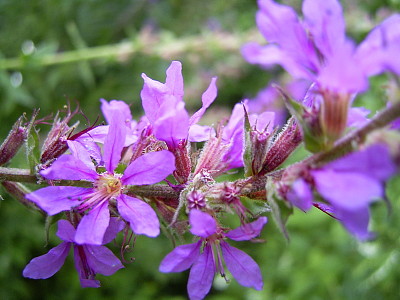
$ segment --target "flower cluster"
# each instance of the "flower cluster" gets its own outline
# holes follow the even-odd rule
[[[82,287],[100,287],[96,274],[111,275],[123,267],[121,261],[105,246],[122,233],[125,239],[133,234],[156,238],[162,226],[181,240],[185,233],[190,232],[195,242],[178,246],[163,259],[158,270],[162,272],[180,272],[190,268],[187,288],[190,299],[203,299],[211,289],[215,273],[227,278],[226,268],[239,284],[259,290],[263,288],[262,271],[248,254],[228,244],[227,240],[248,241],[258,237],[267,221],[265,214],[271,213],[279,228],[287,235],[282,209],[292,210],[296,207],[306,212],[315,207],[335,218],[359,240],[370,240],[373,235],[369,227],[370,204],[385,197],[384,186],[388,179],[397,172],[400,162],[400,139],[396,124],[391,122],[400,117],[400,103],[392,103],[381,113],[369,120],[365,108],[351,108],[355,95],[368,89],[368,77],[386,71],[400,75],[400,61],[392,58],[400,51],[400,33],[392,28],[400,25],[400,15],[393,15],[371,32],[358,47],[346,37],[342,10],[337,0],[304,0],[302,21],[290,7],[268,0],[259,0],[258,27],[269,43],[265,47],[251,42],[242,49],[247,61],[268,67],[278,63],[295,77],[303,79],[302,87],[307,82],[307,92],[303,98],[294,100],[281,88],[265,90],[262,94],[272,98],[265,102],[273,102],[279,94],[292,115],[286,120],[280,109],[274,113],[246,100],[236,104],[230,116],[221,119],[213,126],[199,125],[201,118],[217,97],[217,79],[213,78],[201,98],[201,108],[191,115],[185,108],[182,64],[174,60],[167,70],[165,84],[142,74],[144,83],[141,95],[144,115],[137,121],[132,118],[129,105],[122,101],[101,99],[101,109],[107,125],[92,126],[72,135],[77,126],[67,126],[74,114],[69,111],[65,119],[56,118],[35,165],[35,176],[21,172],[12,177],[10,171],[0,178],[7,190],[23,203],[32,206],[50,216],[59,215],[57,236],[63,241],[46,254],[32,259],[23,272],[24,277],[36,279],[50,278],[60,269],[72,246],[76,266]],[[28,137],[31,128],[36,125],[34,116],[26,126],[19,119],[6,141],[0,147],[0,165],[8,163]],[[302,144],[312,153],[309,157],[292,165],[284,165],[288,157]],[[220,175],[227,174],[237,168],[244,168],[244,177],[233,182],[216,179]],[[49,185],[28,193],[13,182],[19,180]],[[240,226],[234,230],[223,225],[228,213]],[[369,135],[370,131],[387,126],[379,136]],[[256,209],[247,202],[264,203]]]

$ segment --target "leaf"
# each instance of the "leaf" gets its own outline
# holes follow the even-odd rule
[[[288,243],[290,239],[288,232],[286,228],[286,223],[289,217],[293,212],[293,208],[286,205],[283,199],[279,197],[273,184],[273,180],[268,177],[266,185],[267,197],[267,201],[270,207],[274,221],[278,228],[284,236]]]

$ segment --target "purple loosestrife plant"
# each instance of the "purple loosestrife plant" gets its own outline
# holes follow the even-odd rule
[[[144,234],[152,238],[159,234],[159,222],[156,214],[149,204],[139,199],[124,194],[124,190],[127,185],[146,185],[156,183],[166,178],[174,169],[174,156],[167,151],[151,152],[140,157],[127,166],[122,175],[116,171],[125,142],[126,130],[125,120],[121,116],[121,111],[117,109],[111,113],[109,130],[104,142],[104,147],[101,167],[94,165],[89,152],[78,142],[67,141],[72,154],[62,156],[48,168],[39,173],[45,178],[52,180],[86,180],[93,183],[92,188],[86,188],[66,186],[52,186],[40,189],[27,195],[27,198],[35,203],[50,215],[54,215],[60,212],[72,209],[83,214],[82,219],[77,227],[75,242],[82,244],[102,245],[104,234],[109,224],[110,216],[109,206],[111,200],[117,201],[117,210],[121,217],[129,223],[133,231],[137,234]],[[99,171],[103,167],[106,171]]]
[[[238,249],[229,245],[224,239],[227,238],[237,241],[250,240],[258,236],[267,221],[267,217],[261,217],[255,221],[225,233],[212,216],[197,209],[190,210],[189,219],[191,227],[190,232],[201,238],[198,242],[177,247],[163,259],[159,268],[161,272],[181,272],[191,267],[187,288],[190,300],[202,299],[207,295],[211,287],[215,273],[219,273],[225,278],[224,263],[235,279],[242,285],[247,287],[251,287],[257,290],[261,290],[263,285],[261,272],[257,264],[250,256]]]
[[[384,197],[384,185],[400,166],[400,134],[396,127],[400,114],[400,103],[395,101],[369,119],[365,108],[350,109],[355,95],[368,89],[368,77],[388,70],[399,75],[400,15],[393,15],[371,32],[358,47],[346,35],[341,6],[337,0],[304,0],[302,21],[293,9],[270,0],[260,0],[257,21],[260,29],[269,42],[268,46],[248,45],[242,50],[249,61],[269,66],[279,64],[295,77],[311,83],[305,96],[292,100],[282,88],[274,87],[274,96],[281,95],[291,115],[283,127],[277,126],[275,113],[268,111],[250,111],[246,100],[235,105],[230,116],[216,121],[214,128],[197,124],[217,96],[216,77],[201,97],[202,107],[191,116],[185,107],[181,62],[173,61],[167,70],[165,83],[158,82],[142,74],[144,81],[141,98],[145,114],[137,122],[133,120],[128,104],[122,101],[101,101],[101,109],[108,125],[86,128],[72,135],[76,127],[67,125],[74,116],[70,111],[62,121],[56,118],[41,154],[37,147],[39,138],[35,113],[25,131],[20,119],[0,150],[0,181],[7,191],[23,204],[51,216],[60,214],[57,235],[64,241],[44,255],[31,260],[23,272],[25,277],[38,279],[50,277],[61,268],[71,247],[74,251],[75,263],[83,287],[99,287],[96,274],[110,275],[124,266],[105,246],[123,229],[122,255],[140,233],[154,238],[160,234],[160,225],[171,239],[182,241],[183,245],[178,246],[163,259],[159,268],[161,272],[179,272],[190,269],[187,287],[190,299],[203,299],[210,290],[216,272],[226,279],[225,266],[240,285],[260,290],[264,287],[260,269],[251,257],[229,244],[227,240],[239,241],[252,240],[259,236],[267,220],[266,214],[271,215],[283,235],[288,238],[286,224],[295,206],[306,212],[315,206],[339,220],[350,233],[362,241],[372,237],[368,227],[371,203]],[[6,168],[24,142],[27,146],[29,169]],[[313,153],[300,161],[291,155],[302,144]],[[242,225],[232,230],[224,225],[228,214]],[[196,241],[185,245],[183,238],[189,230]],[[235,174],[243,177],[233,180],[229,176],[232,168],[243,168]],[[31,192],[24,183],[40,185],[41,189]],[[49,217],[46,224],[53,226]]]
[[[90,287],[95,288],[100,287],[100,282],[95,279],[96,274],[101,274],[107,276],[114,274],[118,270],[124,267],[118,258],[107,248],[101,245],[83,245],[76,243],[75,236],[75,229],[69,221],[65,220],[59,220],[57,235],[63,242],[50,250],[47,254],[34,258],[30,262],[25,268],[23,272],[24,277],[35,279],[46,279],[52,276],[59,271],[69,253],[72,245],[74,255],[75,267],[79,275],[80,281],[82,287]],[[104,244],[110,242],[121,229],[120,222],[112,218],[110,225],[104,239]]]

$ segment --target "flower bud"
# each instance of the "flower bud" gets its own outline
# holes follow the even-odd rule
[[[41,163],[45,164],[46,163],[60,156],[68,150],[68,147],[66,142],[69,138],[72,132],[75,130],[79,123],[78,122],[69,128],[68,123],[72,118],[78,111],[78,107],[74,112],[71,112],[69,105],[66,116],[62,120],[59,116],[59,113],[55,116],[53,124],[51,129],[44,142],[40,159]]]
[[[15,155],[23,144],[27,137],[27,133],[26,128],[22,127],[22,122],[23,116],[21,116],[16,122],[5,140],[0,147],[0,165],[3,165],[11,160]]]
[[[288,122],[286,126],[282,129],[281,133],[276,137],[266,156],[262,169],[259,175],[263,175],[274,170],[280,166],[289,156],[297,147],[302,141],[302,135],[298,125],[293,116]]]
[[[11,160],[15,156],[19,149],[23,144],[26,140],[32,127],[36,117],[39,111],[34,111],[31,120],[27,126],[22,126],[22,121],[25,115],[23,115],[16,121],[7,137],[0,147],[0,166],[5,164]]]

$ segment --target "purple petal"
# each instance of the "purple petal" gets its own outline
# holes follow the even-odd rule
[[[242,47],[241,52],[243,56],[249,63],[254,64],[259,64],[265,68],[269,68],[274,65],[279,64],[283,66],[292,76],[302,78],[309,78],[310,76],[309,72],[301,65],[297,64],[292,58],[284,53],[277,45],[271,44],[264,46],[258,44],[253,42],[249,42]]]
[[[163,107],[160,110],[160,117],[153,123],[154,134],[156,138],[167,143],[167,145],[171,147],[175,147],[177,143],[181,140],[186,140],[188,136],[189,128],[189,116],[184,106],[185,106],[184,102],[178,102],[176,105]]]
[[[142,234],[146,235],[150,237],[155,237],[159,235],[160,230],[160,226],[159,221],[155,212],[150,205],[141,200],[125,195],[120,195],[117,202],[118,210],[120,214],[125,220],[129,222],[132,229],[135,234]]]
[[[100,287],[100,282],[99,280],[91,279],[84,278],[80,277],[80,283],[82,288],[96,288]],[[82,275],[83,277],[83,274],[79,274]]]
[[[201,118],[204,114],[206,110],[213,102],[217,96],[217,91],[216,82],[217,78],[213,77],[209,86],[202,96],[202,106],[198,111],[194,113],[190,119],[189,124],[192,125],[197,123]]]
[[[62,211],[66,211],[80,204],[82,200],[92,193],[92,189],[86,188],[63,186],[49,186],[30,193],[24,196],[29,200],[37,204],[41,208],[46,211],[50,215],[54,215]]]
[[[197,260],[193,265],[190,271],[188,283],[187,287],[190,300],[199,300],[204,298],[207,294],[211,288],[215,272],[214,257],[210,246],[208,244],[204,249],[203,253],[199,256]]]
[[[190,126],[188,136],[188,140],[191,142],[201,142],[209,140],[210,138],[215,136],[215,129],[209,126],[203,126],[196,124],[194,124]]]
[[[367,117],[370,112],[371,111],[363,107],[351,107],[348,114],[347,126],[350,127],[360,127],[364,125],[369,121],[368,117]]]
[[[112,172],[117,166],[120,160],[122,150],[125,144],[126,134],[127,130],[123,116],[116,111],[114,111],[111,116],[111,120],[109,130],[104,142],[104,155],[103,157],[107,171]]]
[[[333,170],[341,172],[358,172],[376,179],[380,181],[385,181],[396,172],[396,168],[392,160],[387,146],[382,144],[376,144],[361,151],[354,152],[327,165],[324,168]]]
[[[312,191],[310,187],[302,178],[298,179],[292,184],[291,189],[287,192],[286,196],[287,200],[295,206],[299,208],[304,211],[307,211],[312,207],[313,197]]]
[[[274,125],[275,113],[270,111],[267,111],[260,114],[254,114],[250,115],[250,124],[255,127],[255,129],[259,132],[263,132],[270,133],[273,131]]]
[[[115,217],[111,217],[110,220],[109,225],[104,235],[103,242],[102,244],[107,244],[113,240],[114,240],[117,234],[125,227],[125,223],[119,218]]]
[[[257,290],[261,290],[263,287],[263,281],[260,269],[256,262],[248,255],[242,251],[229,245],[229,244],[225,242],[221,242],[221,246],[222,252],[226,265],[228,269],[231,273],[234,278],[242,285],[246,287],[251,287]]]
[[[71,243],[64,242],[59,245],[51,249],[48,253],[33,259],[30,262],[23,271],[23,276],[28,278],[37,279],[45,279],[50,277],[60,270],[69,252]]]
[[[374,237],[374,234],[368,231],[369,215],[369,210],[368,206],[357,208],[357,210],[348,210],[341,208],[335,207],[334,210],[336,217],[339,219],[346,229],[358,239],[362,241],[368,240]]]
[[[294,76],[312,79],[312,74],[317,73],[320,68],[320,63],[318,55],[313,44],[308,37],[305,29],[294,11],[291,7],[279,4],[269,0],[259,1],[260,10],[256,13],[256,21],[259,29],[269,43],[275,43],[278,45],[268,45],[264,51],[269,47],[277,47],[271,51],[272,48],[268,51],[275,52],[274,56],[283,67]]]
[[[197,259],[200,253],[200,247],[202,242],[198,241],[197,243],[190,244],[178,246],[165,257],[160,264],[159,271],[164,273],[171,272],[181,272],[191,267],[192,265]]]
[[[121,179],[124,185],[144,185],[157,183],[163,180],[175,170],[175,158],[173,154],[165,150],[160,151],[147,153],[141,156],[134,161],[128,166],[123,175]]]
[[[92,288],[96,288],[100,287],[100,281],[96,280],[95,279],[95,275],[96,275],[93,269],[89,266],[86,252],[84,246],[76,245],[74,245],[74,263],[80,279],[81,286],[85,288],[88,287]]]
[[[359,67],[359,63],[354,58],[354,46],[351,42],[347,42],[334,51],[333,55],[329,57],[329,59],[319,73],[316,80],[321,88],[330,90],[341,93],[355,93],[363,91],[368,87],[368,81],[365,72]]]
[[[112,100],[108,102],[104,99],[100,99],[101,103],[101,109],[104,116],[109,125],[112,121],[112,114],[116,112],[120,115],[120,116],[125,122],[126,123],[130,123],[132,120],[132,116],[131,114],[129,105],[127,104],[123,101],[116,100]]]
[[[156,121],[158,116],[158,112],[160,107],[165,100],[165,98],[168,93],[168,89],[165,85],[146,76],[146,74],[142,74],[142,78],[144,79],[144,83],[143,88],[141,92],[142,105],[146,115],[150,122],[152,123]]]
[[[215,234],[217,230],[217,224],[214,218],[210,215],[206,213],[196,209],[194,209],[190,211],[189,218],[190,226],[191,224],[190,232],[195,235],[205,238],[209,237],[211,235]]]
[[[118,270],[124,267],[119,259],[115,256],[111,250],[104,246],[84,245],[83,248],[86,254],[87,262],[91,269],[96,273],[108,276],[114,274]]]
[[[182,73],[182,66],[180,62],[178,61],[172,61],[171,65],[169,67],[166,72],[166,81],[165,85],[167,86],[169,90],[171,95],[175,96],[177,99],[182,100],[184,93],[184,87]]]
[[[312,37],[319,50],[326,57],[330,56],[337,48],[341,46],[345,38],[345,24],[342,9],[340,3],[336,0],[324,0],[320,1],[310,0],[304,0],[302,8],[306,25],[309,29]]]
[[[88,212],[81,220],[77,228],[75,238],[75,242],[78,244],[84,244],[101,245],[110,220],[110,215],[108,207],[108,201],[104,201],[103,203],[98,205]]]
[[[58,227],[57,236],[64,241],[67,242],[73,243],[76,231],[72,224],[69,221],[65,220],[59,220],[57,224],[58,224]]]
[[[91,157],[90,153],[85,146],[85,145],[77,141],[67,141],[68,146],[71,153],[74,157],[90,169],[94,171],[95,171],[95,168],[93,163]]]
[[[82,161],[78,159],[72,155],[62,155],[48,168],[44,170],[40,171],[40,175],[47,179],[58,180],[62,179],[69,180],[84,180],[95,181],[98,176],[95,170],[95,167],[90,168]]]
[[[380,182],[375,179],[359,173],[345,172],[337,172],[330,170],[322,170],[318,171],[312,171],[312,174],[315,181],[317,191],[327,200],[336,207],[340,207],[344,209],[349,209],[354,210],[363,207],[383,196],[383,189]]]
[[[267,222],[267,217],[260,217],[255,221],[244,225],[237,228],[226,233],[225,236],[233,240],[237,241],[250,240],[260,235],[262,229]]]
[[[361,43],[357,49],[356,56],[360,64],[360,66],[369,76],[377,74],[387,70],[394,72],[399,75],[400,73],[400,63],[399,59],[394,59],[400,51],[400,34],[398,29],[400,25],[400,14],[394,14],[388,18],[368,34],[364,41]]]

